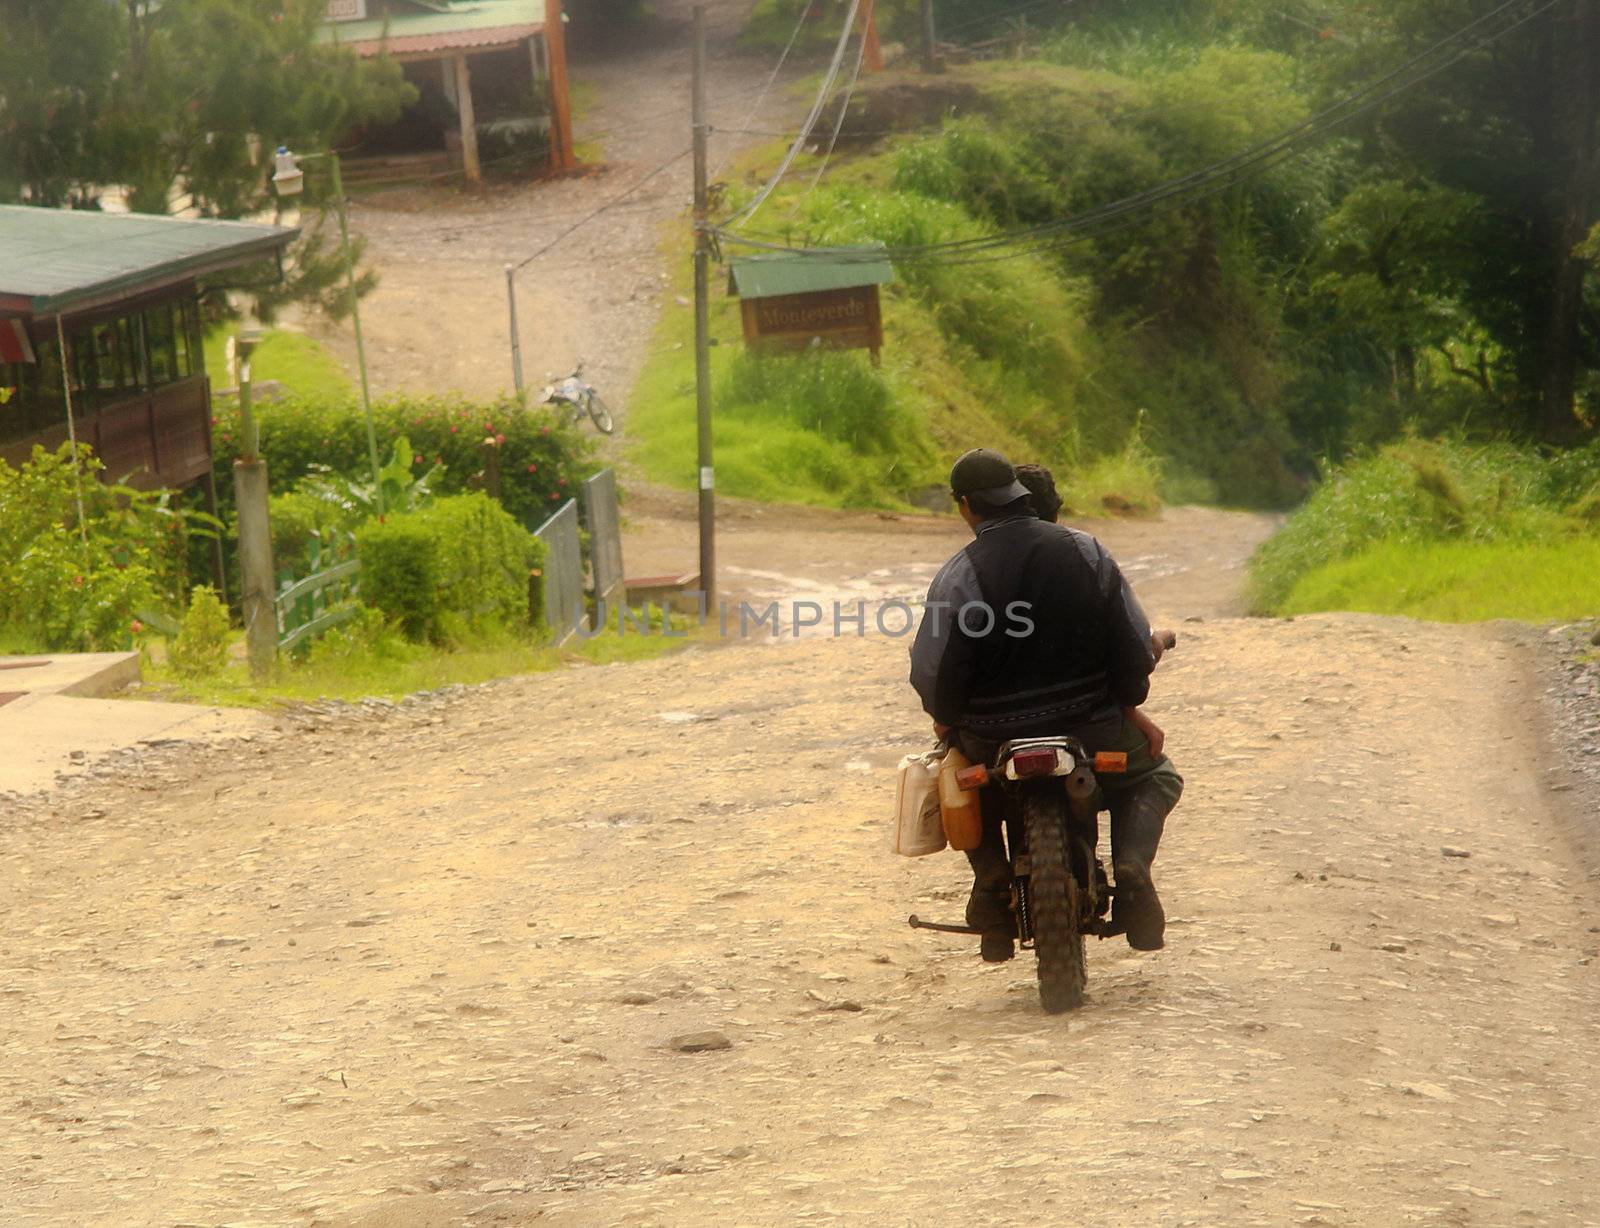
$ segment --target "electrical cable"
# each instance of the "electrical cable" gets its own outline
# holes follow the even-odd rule
[[[846,49],[860,9],[861,0],[851,1],[832,60],[809,113],[793,143],[775,173],[750,202],[724,224],[730,226],[749,219],[762,207],[785,176],[807,141],[838,78]]]
[[[1322,134],[1337,122],[1342,123],[1371,107],[1363,106],[1347,115],[1339,115],[1388,82],[1437,54],[1439,50],[1469,33],[1476,27],[1525,1],[1509,0],[1505,4],[1381,78],[1295,126],[1230,158],[1143,192],[1074,217],[1013,232],[1014,237],[1023,238],[1096,219],[1101,215],[1116,212],[1162,198],[1197,181],[1204,181],[1269,155],[1284,144]],[[921,250],[953,250],[992,243],[997,236],[899,249],[905,255]],[[1407,82],[1384,96],[1382,100],[1416,84],[1460,59],[1459,55]],[[1521,20],[1529,20],[1560,0],[1551,0]],[[1510,26],[1491,37],[1499,37],[1516,27]]]
[[[760,110],[795,46],[816,5],[817,0],[807,0],[794,29],[776,64],[744,120],[746,128],[753,121]],[[730,146],[709,176],[714,182],[731,159],[738,145]]]
[[[864,64],[867,41],[864,35],[858,40],[858,52],[850,80],[843,93],[838,113],[829,142],[813,177],[797,201],[796,206],[810,195],[825,174],[840,136]]]
[[[563,230],[546,244],[513,266],[513,272],[519,271],[534,260],[547,253],[576,231],[616,206],[692,152],[692,146],[681,151],[649,172],[624,191],[611,198]]]
[[[1231,157],[1144,191],[1072,217],[993,235],[954,241],[853,253],[854,259],[881,259],[886,253],[896,259],[915,259],[947,253],[967,253],[1047,238],[1064,230],[1080,231],[1091,225],[1141,211],[1269,161],[1274,165],[1325,134],[1399,95],[1458,62],[1471,51],[1487,45],[1557,5],[1562,0],[1548,0],[1502,28],[1491,31],[1466,46],[1478,30],[1524,4],[1528,0],[1510,0],[1375,81],[1290,128]],[[715,229],[721,239],[733,244],[849,260],[853,249],[823,248],[797,248],[789,244],[767,242],[729,230],[726,223]],[[1411,76],[1406,75],[1453,48],[1449,57]],[[1406,77],[1387,91],[1382,87]]]
[[[1158,202],[1152,207],[1102,219],[1095,228],[1063,227],[1063,233],[1044,236],[1007,247],[998,254],[945,258],[935,256],[896,256],[901,262],[938,264],[941,268],[994,263],[1020,258],[1093,240],[1144,221],[1154,215],[1205,200],[1242,185],[1246,178],[1241,176],[1211,184],[1199,193],[1181,197],[1177,196]],[[1492,37],[1501,37],[1556,5],[1561,0],[1551,0]],[[1261,166],[1267,170],[1299,155],[1300,149],[1289,148],[1277,153]],[[1397,89],[1363,107],[1359,113],[1370,112],[1401,91]],[[852,248],[856,259],[876,260],[884,257],[881,249],[866,254]],[[1447,64],[1434,69],[1429,75],[1447,68]],[[1491,38],[1479,43],[1479,47],[1486,45]]]

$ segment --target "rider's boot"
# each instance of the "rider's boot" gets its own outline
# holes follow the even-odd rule
[[[1113,925],[1123,929],[1130,947],[1142,951],[1160,950],[1164,945],[1165,915],[1151,877],[1151,868],[1172,802],[1157,791],[1140,789],[1116,810],[1112,824],[1113,868],[1115,883],[1112,917]]]
[[[991,835],[986,823],[983,842],[978,848],[966,851],[976,879],[966,909],[966,924],[981,931],[980,956],[986,962],[995,963],[1009,961],[1015,954],[1016,925],[1011,903],[1012,871],[997,830]]]

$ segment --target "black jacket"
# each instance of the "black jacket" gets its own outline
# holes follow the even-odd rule
[[[911,680],[929,714],[939,723],[960,727],[988,740],[1065,734],[1116,721],[1119,708],[1144,703],[1154,665],[1149,622],[1113,559],[1094,537],[1026,514],[984,522],[971,542],[942,568],[930,586],[927,605],[912,651]]]

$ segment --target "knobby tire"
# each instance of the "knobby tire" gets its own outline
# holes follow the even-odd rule
[[[1080,926],[1081,910],[1080,889],[1068,865],[1065,822],[1066,797],[1031,788],[1022,801],[1030,866],[1029,887],[1041,1004],[1046,1013],[1059,1013],[1081,1007],[1086,983],[1085,941]]]
[[[614,418],[609,408],[598,394],[591,394],[588,399],[588,412],[596,428],[604,434],[609,435],[613,433],[615,426]]]

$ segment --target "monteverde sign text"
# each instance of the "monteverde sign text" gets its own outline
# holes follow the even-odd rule
[[[784,350],[803,349],[815,344],[831,348],[866,348],[876,353],[884,343],[877,284],[838,289],[756,298],[743,298],[741,305],[746,343],[752,347]]]

